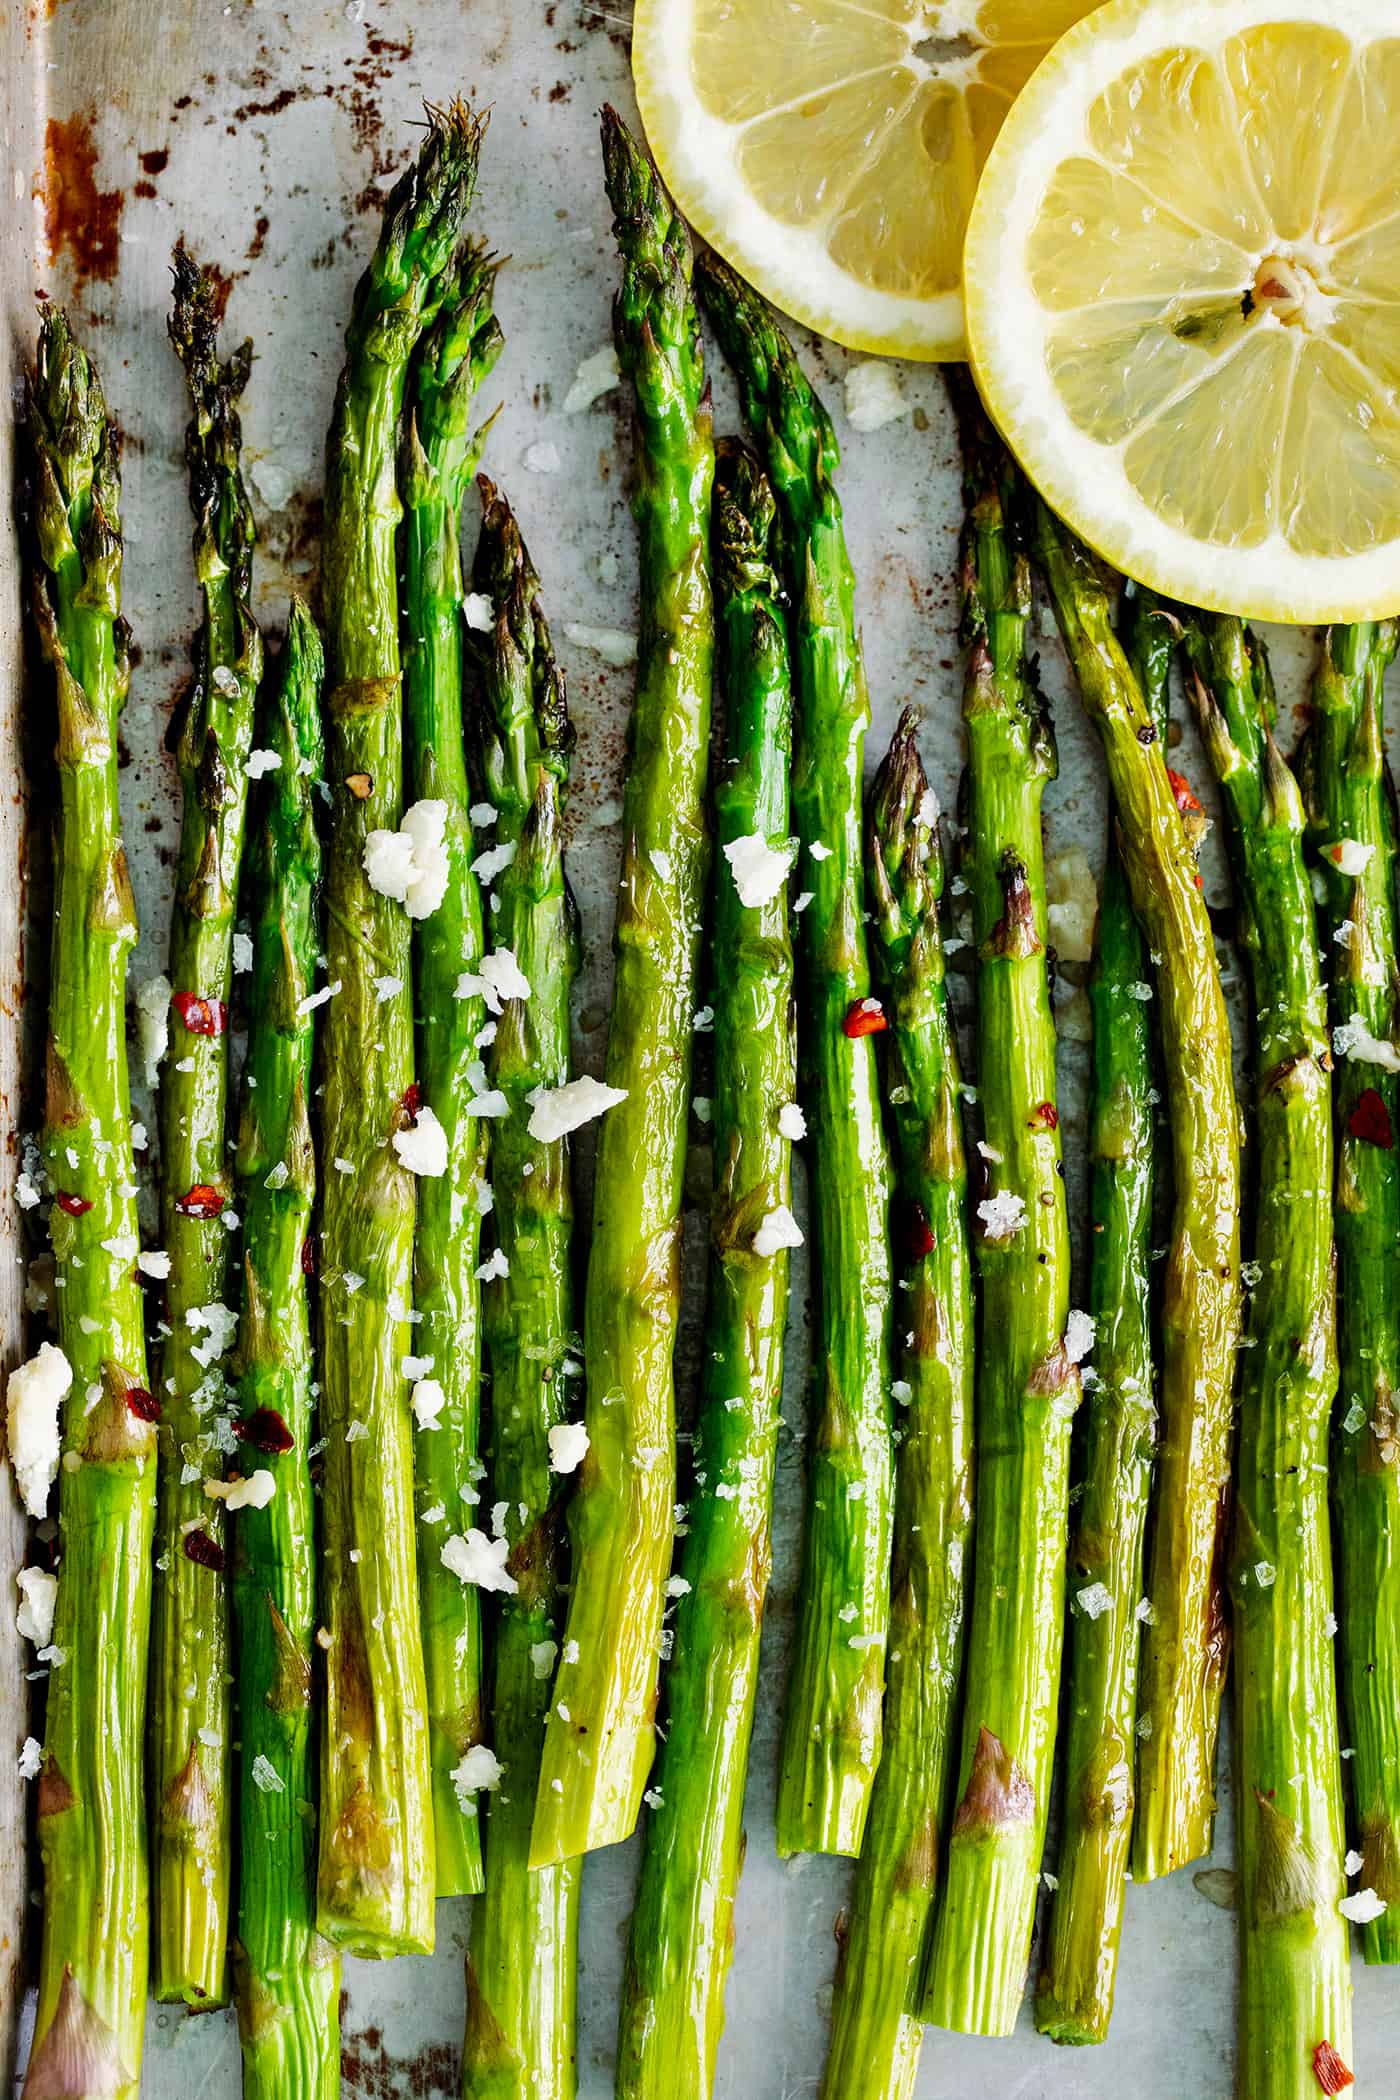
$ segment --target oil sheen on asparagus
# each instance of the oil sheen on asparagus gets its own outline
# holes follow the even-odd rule
[[[928,1930],[932,1917],[956,1744],[955,1698],[960,1676],[972,1514],[974,1381],[972,1267],[966,1219],[967,1175],[961,1122],[960,1073],[938,919],[944,872],[934,801],[916,748],[917,717],[906,711],[875,781],[866,813],[875,979],[890,1025],[882,1044],[897,1166],[896,1264],[908,1288],[899,1297],[906,1326],[900,1361],[901,1438],[897,1455],[889,1654],[882,1760],[876,1779],[838,1974],[823,2092],[831,2100],[910,2100],[922,2036],[919,2001]]]
[[[466,107],[431,113],[425,145],[389,195],[376,253],[357,287],[327,451],[323,579],[327,645],[326,772],[331,795],[327,879],[328,1000],[322,1034],[322,1157],[326,1163],[322,1239],[323,1611],[328,1634],[318,1879],[320,1929],[348,1949],[377,1956],[432,1949],[435,1873],[428,1727],[416,1575],[409,1398],[402,1360],[411,1353],[415,1184],[392,1141],[413,1129],[415,1106],[408,917],[404,904],[371,888],[363,862],[370,832],[397,829],[402,813],[401,691],[395,546],[400,509],[394,472],[409,356],[440,303],[474,182],[482,126]]]
[[[313,1700],[316,1593],[315,1517],[310,1463],[313,1371],[304,1252],[311,1226],[316,1170],[310,1103],[315,1010],[305,1006],[320,950],[319,889],[321,863],[314,803],[322,772],[321,643],[306,606],[294,599],[275,693],[263,703],[257,727],[260,748],[277,756],[250,827],[247,890],[253,949],[249,1036],[236,1165],[243,1236],[238,1473],[269,1475],[272,1492],[234,1517],[231,1558],[239,1719],[239,1902],[234,1967],[246,2100],[335,2100],[339,2090],[339,1956],[316,1930],[316,1753]]]
[[[1145,1880],[1183,1866],[1211,1849],[1215,1802],[1215,1747],[1228,1646],[1223,1587],[1229,1515],[1233,1391],[1239,1323],[1240,1146],[1229,1029],[1209,915],[1199,886],[1193,838],[1178,808],[1156,728],[1112,627],[1107,589],[1086,550],[1037,498],[1035,544],[1085,707],[1100,736],[1118,816],[1118,836],[1132,901],[1157,966],[1156,1006],[1172,1154],[1173,1217],[1162,1283],[1160,1433],[1139,1696],[1138,1785],[1132,1856],[1134,1879]]]
[[[637,435],[635,512],[641,536],[641,624],[624,796],[624,843],[605,1083],[621,1095],[600,1123],[585,1310],[588,1452],[570,1514],[575,1565],[567,1626],[546,1733],[531,1861],[539,1867],[626,1837],[634,1827],[655,1748],[654,1710],[675,1495],[673,1352],[679,1307],[681,1204],[698,963],[709,858],[705,797],[714,634],[708,547],[713,450],[687,232],[655,171],[612,110],[603,111],[604,166],[624,275],[613,309],[619,365],[634,387]]]
[[[1356,1846],[1363,1863],[1355,1888],[1373,1890],[1388,1907],[1360,1928],[1367,1962],[1400,1962],[1400,1453],[1394,1399],[1400,1383],[1400,1157],[1395,1148],[1400,1089],[1393,1066],[1400,1036],[1397,1006],[1396,839],[1394,803],[1384,755],[1382,686],[1398,642],[1395,622],[1385,621],[1330,628],[1312,688],[1312,720],[1299,759],[1310,843],[1326,884],[1323,911],[1334,1051],[1335,1231],[1337,1241],[1340,1374],[1331,1453],[1331,1481],[1336,1552],[1339,1667]]]
[[[530,1834],[562,1613],[568,1476],[551,1470],[549,1434],[576,1411],[578,1359],[572,1266],[573,1203],[569,1142],[531,1134],[532,1094],[569,1083],[569,1000],[577,963],[577,929],[563,864],[563,814],[574,737],[536,578],[508,503],[483,477],[484,518],[472,589],[489,600],[492,625],[476,640],[474,730],[486,799],[497,813],[492,839],[515,854],[493,879],[492,940],[513,954],[530,996],[505,1000],[486,1057],[490,1085],[509,1106],[493,1123],[491,1223],[507,1268],[483,1286],[483,1325],[491,1378],[490,1481],[510,1548],[493,1638],[492,1735],[503,1770],[496,1785],[477,1796],[485,1808],[485,1889],[474,1911],[467,1965],[462,2100],[571,2100],[576,2090],[576,1950],[582,1862],[572,1858],[530,1871]]]
[[[1312,2100],[1318,2089],[1314,2057],[1322,2041],[1347,2065],[1352,2061],[1349,1926],[1337,1907],[1346,1892],[1326,1459],[1337,1382],[1331,1052],[1299,787],[1274,742],[1274,694],[1264,647],[1237,619],[1204,615],[1190,630],[1191,691],[1206,751],[1223,793],[1236,876],[1240,944],[1248,967],[1255,1024],[1253,1114],[1257,1167],[1249,1341],[1241,1362],[1239,1435],[1230,1579],[1234,1647],[1236,1843],[1240,1885],[1239,2091],[1251,2100]]]
[[[481,1034],[487,1014],[480,992],[458,997],[483,952],[482,906],[474,859],[462,705],[464,591],[460,548],[461,508],[479,448],[469,423],[475,394],[499,355],[503,340],[492,310],[495,266],[480,248],[469,243],[447,271],[441,309],[420,340],[409,380],[410,418],[402,472],[405,618],[404,698],[414,804],[440,821],[448,868],[444,894],[430,914],[415,919],[413,949],[418,1092],[446,1133],[447,1170],[422,1180],[418,1193],[413,1356],[429,1362],[435,1413],[424,1410],[415,1433],[415,1498],[423,1648],[428,1701],[438,1897],[468,1894],[481,1890],[479,1820],[473,1804],[460,1798],[453,1774],[482,1731],[480,1592],[442,1563],[442,1509],[462,1516],[461,1489],[479,1469],[480,1289],[477,1277],[488,1124],[480,1109]]]
[[[204,2009],[226,1997],[233,1835],[229,1630],[222,1507],[204,1489],[223,1469],[218,1423],[231,1404],[221,1359],[229,1345],[230,1238],[223,1217],[232,1193],[227,1159],[228,1025],[234,923],[243,846],[254,707],[263,651],[251,604],[254,521],[241,471],[238,402],[251,369],[251,343],[221,364],[216,345],[220,282],[178,247],[170,335],[186,369],[193,410],[185,444],[195,528],[193,561],[204,604],[191,682],[172,719],[167,742],[176,759],[184,800],[170,937],[170,1038],[160,1093],[163,1237],[170,1259],[160,1383],[160,1470],[151,1677],[151,1796],[154,1815],[154,1994]]]
[[[802,1094],[811,1130],[815,1297],[814,1384],[808,1445],[808,1491],[795,1651],[788,1688],[777,1809],[778,1851],[858,1854],[880,1749],[892,1507],[889,1329],[888,1165],[872,1036],[876,1028],[865,932],[862,818],[863,752],[870,707],[854,610],[854,583],[833,476],[840,460],[833,428],[785,336],[760,298],[711,252],[696,264],[701,296],[739,383],[744,413],[777,497],[792,617],[795,700],[791,808],[800,846],[797,881],[809,898],[800,921]]]
[[[57,307],[45,307],[27,413],[35,473],[33,605],[43,654],[54,674],[57,708],[58,815],[45,1088],[44,1163],[54,1197],[51,1218],[59,1341],[73,1376],[64,1407],[58,1502],[60,1560],[52,1645],[63,1661],[50,1671],[37,1823],[45,1892],[36,2019],[26,2085],[41,2100],[75,2094],[136,2100],[141,2077],[149,1937],[144,1749],[156,1462],[155,1406],[147,1385],[143,1311],[134,1263],[139,1243],[126,1055],[125,983],[137,926],[121,830],[117,766],[118,723],[129,685],[127,634],[120,612],[122,546],[117,441],[97,375]]]
[[[1022,494],[1019,476],[983,418],[965,374],[955,391],[963,438],[966,505],[961,581],[968,659],[962,704],[968,739],[966,879],[971,890],[977,958],[977,1089],[983,1124],[985,1191],[975,1205],[975,1243],[982,1284],[982,1344],[977,1370],[978,1495],[961,1750],[944,1894],[933,1936],[924,2017],[958,2032],[1004,2036],[1013,2029],[1024,1986],[1049,1799],[1057,1713],[1064,1600],[1070,1430],[1082,1380],[1067,1345],[1070,1257],[1056,1092],[1055,1039],[1047,966],[1041,802],[1056,763],[1051,727],[1026,654],[1032,586],[1012,507]]]
[[[1151,963],[1133,910],[1117,842],[1117,814],[1110,806],[1108,846],[1090,996],[1093,1032],[1089,1293],[1094,1342],[1083,1481],[1071,1546],[1070,1577],[1074,1597],[1087,1592],[1092,1609],[1077,1601],[1072,1610],[1064,1760],[1064,1791],[1056,1879],[1036,2000],[1036,2024],[1056,2041],[1088,2044],[1105,2040],[1112,2011],[1134,1804],[1137,1697],[1145,1543],[1156,1416],[1150,1264],[1154,1199],[1155,1071]],[[1168,685],[1177,628],[1175,618],[1130,584],[1119,619],[1123,643],[1159,737],[1166,735]]]
[[[654,1781],[623,1989],[616,2092],[627,2100],[707,2100],[713,2089],[741,1857],[744,1790],[757,1689],[760,1633],[771,1560],[770,1524],[787,1308],[791,1138],[796,1074],[788,909],[791,688],[780,587],[771,563],[774,495],[751,453],[733,445],[720,448],[715,481],[713,549],[725,712],[724,760],[714,795],[717,843],[712,910],[715,1074],[711,1121],[716,1176],[701,1407],[675,1614],[673,1659],[666,1678],[666,1734]]]

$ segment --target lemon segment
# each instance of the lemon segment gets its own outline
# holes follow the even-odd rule
[[[783,311],[849,347],[925,359],[964,357],[962,247],[978,174],[1015,96],[1056,37],[1086,12],[1093,0],[637,0],[633,26],[633,71],[643,123],[659,168],[682,210],[704,237]]]
[[[1067,32],[1021,92],[988,156],[963,254],[970,356],[989,411],[1046,499],[1101,553],[1140,582],[1203,607],[1302,624],[1400,613],[1400,210],[1391,176],[1400,155],[1400,38],[1364,0],[1113,0]]]

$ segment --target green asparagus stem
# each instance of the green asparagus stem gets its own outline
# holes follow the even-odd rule
[[[761,1623],[771,1563],[771,1494],[782,1386],[788,1267],[786,1244],[759,1253],[755,1238],[775,1213],[790,1217],[790,1139],[779,1122],[796,1089],[787,881],[761,902],[743,902],[731,853],[756,840],[788,856],[791,693],[781,594],[769,553],[776,505],[754,456],[733,444],[718,449],[712,547],[726,709],[724,766],[715,790],[716,829],[724,857],[717,862],[713,898],[715,1078],[711,1125],[717,1171],[700,1421],[667,1695],[667,1732],[656,1778],[623,1990],[616,2092],[624,2100],[708,2100],[713,2087],[741,1859],[744,1788],[756,1697]]]
[[[170,1262],[161,1385],[158,1568],[152,1636],[151,1778],[154,1813],[154,1991],[157,1998],[208,2008],[226,1997],[233,1831],[229,1636],[222,1505],[204,1494],[224,1463],[212,1416],[228,1404],[220,1337],[205,1312],[224,1303],[229,1273],[229,1235],[222,1215],[231,1192],[227,1165],[228,1059],[227,1018],[255,698],[262,668],[262,643],[250,606],[255,522],[240,466],[241,433],[236,405],[251,371],[251,343],[221,363],[217,351],[218,279],[176,248],[170,335],[185,367],[194,411],[186,439],[196,571],[205,606],[191,682],[168,730],[182,785],[183,813],[170,941],[171,1039],[160,1095],[163,1232]],[[192,1558],[187,1542],[197,1534],[211,1543],[208,1559]]]
[[[1145,1535],[1156,1421],[1149,1267],[1152,1229],[1155,1071],[1149,1006],[1140,994],[1153,975],[1128,892],[1112,807],[1091,999],[1093,1027],[1090,1303],[1095,1335],[1082,1495],[1070,1552],[1073,1588],[1095,1592],[1098,1609],[1072,1613],[1064,1763],[1065,1781],[1057,1876],[1035,2009],[1038,2027],[1058,2042],[1103,2042],[1112,2012],[1134,1801],[1135,1733]],[[1168,677],[1176,643],[1177,621],[1134,586],[1128,586],[1120,625],[1123,644],[1160,738],[1166,734]]]
[[[1256,1034],[1255,1125],[1258,1180],[1250,1341],[1241,1366],[1239,1456],[1230,1574],[1234,1642],[1236,1850],[1240,1873],[1241,1971],[1237,2089],[1250,2100],[1315,2100],[1314,2052],[1321,2040],[1351,2061],[1351,1984],[1347,1923],[1336,1907],[1346,1891],[1335,1671],[1331,1636],[1332,1569],[1327,1500],[1327,1434],[1337,1379],[1330,1050],[1312,893],[1303,854],[1304,810],[1298,786],[1274,743],[1274,695],[1264,648],[1237,619],[1206,616],[1189,630],[1192,700],[1227,812],[1239,903],[1239,939],[1250,973]]]
[[[955,1744],[954,1703],[960,1672],[973,1484],[973,1302],[956,1040],[946,992],[937,915],[944,873],[936,817],[914,737],[918,718],[906,711],[875,782],[867,812],[867,859],[872,878],[875,974],[889,1013],[887,1094],[892,1103],[908,1294],[900,1298],[910,1329],[900,1360],[906,1413],[896,1470],[892,1593],[883,1754],[875,1785],[837,1984],[823,2091],[832,2100],[909,2100],[920,2047],[919,1993],[928,1927],[932,1916]]]
[[[892,1489],[889,1335],[888,1167],[874,1050],[859,1013],[871,990],[863,916],[862,769],[869,705],[854,612],[854,585],[833,478],[840,457],[829,419],[764,302],[711,253],[696,265],[701,296],[740,384],[745,413],[776,491],[793,606],[795,700],[792,808],[802,851],[798,883],[812,898],[801,917],[804,1030],[799,1040],[812,1149],[816,1289],[815,1380],[798,1628],[786,1712],[777,1809],[777,1849],[858,1854],[881,1743],[881,1710],[888,1614]]]
[[[516,846],[515,858],[495,879],[494,940],[515,954],[531,997],[506,1001],[487,1058],[491,1085],[506,1096],[510,1112],[493,1124],[493,1225],[509,1270],[484,1288],[483,1316],[491,1375],[490,1493],[503,1503],[513,1591],[502,1596],[494,1629],[493,1736],[505,1768],[499,1788],[487,1798],[485,1893],[475,1910],[467,1968],[468,2011],[463,2060],[463,2100],[571,2100],[576,2090],[575,1978],[581,1862],[571,1859],[530,1872],[530,1835],[558,1635],[560,1588],[566,1569],[564,1518],[569,1478],[550,1470],[549,1432],[569,1416],[567,1377],[578,1369],[572,1266],[573,1208],[568,1144],[530,1135],[531,1095],[569,1080],[569,999],[577,962],[576,927],[562,860],[562,817],[574,737],[536,579],[509,505],[483,477],[484,519],[472,587],[490,598],[494,622],[476,651],[480,693],[476,717],[487,796],[497,811],[494,842]]]
[[[1234,1368],[1239,1326],[1240,1121],[1233,1086],[1230,1035],[1209,917],[1200,891],[1193,842],[1176,804],[1158,735],[1112,628],[1107,592],[1086,551],[1039,500],[1035,505],[1037,550],[1084,702],[1102,741],[1118,816],[1120,849],[1137,916],[1157,965],[1157,1002],[1173,1166],[1173,1223],[1163,1285],[1160,1432],[1146,1623],[1139,1681],[1140,1740],[1132,1873],[1141,1880],[1175,1869],[1210,1851],[1215,1804],[1215,1747],[1228,1644],[1222,1588],[1228,1522]]]
[[[321,642],[305,605],[293,599],[276,697],[264,704],[260,745],[277,756],[250,842],[249,890],[254,949],[249,1035],[236,1170],[244,1226],[243,1313],[240,1335],[241,1473],[266,1468],[276,1485],[270,1502],[241,1510],[233,1527],[232,1578],[240,1732],[239,1785],[240,1894],[234,1967],[246,2100],[334,2100],[339,2091],[339,1958],[315,1927],[316,1781],[312,1724],[313,1639],[316,1622],[314,1513],[310,1467],[312,1359],[304,1259],[315,1187],[315,1160],[309,1113],[314,1014],[305,1008],[320,944],[318,901],[321,861],[312,799],[322,771]]]
[[[480,1194],[485,1175],[488,1130],[469,1079],[486,1017],[482,996],[457,997],[458,980],[483,954],[482,905],[475,873],[462,712],[463,581],[459,539],[462,504],[480,445],[469,431],[474,396],[499,355],[503,339],[491,308],[496,267],[479,247],[468,245],[451,268],[441,309],[420,343],[410,378],[412,416],[401,478],[405,514],[405,707],[414,800],[442,805],[449,878],[441,904],[415,926],[413,948],[419,1089],[447,1133],[447,1170],[423,1182],[419,1195],[415,1260],[416,1356],[429,1359],[444,1401],[434,1422],[419,1427],[415,1443],[418,1568],[429,1719],[438,1897],[476,1893],[482,1886],[478,1819],[458,1796],[452,1773],[482,1733],[480,1593],[442,1563],[442,1509],[462,1515],[461,1491],[478,1465],[480,1349]]]
[[[1331,1457],[1338,1599],[1340,1673],[1356,1844],[1364,1859],[1356,1887],[1374,1890],[1389,1907],[1361,1929],[1367,1962],[1400,1962],[1400,1491],[1394,1395],[1400,1388],[1400,1272],[1400,1157],[1394,1149],[1400,1098],[1394,1063],[1400,1027],[1396,987],[1395,818],[1382,737],[1382,683],[1397,646],[1397,625],[1387,621],[1329,629],[1313,687],[1313,716],[1299,761],[1310,837],[1327,885],[1323,919],[1337,1062],[1334,1079],[1340,1378]]]
[[[575,1569],[564,1647],[546,1734],[531,1852],[537,1868],[626,1837],[634,1827],[654,1748],[654,1713],[665,1585],[671,1561],[675,1483],[673,1352],[679,1297],[680,1214],[698,958],[709,856],[704,805],[713,635],[708,548],[713,449],[687,232],[651,165],[612,110],[604,109],[602,129],[607,184],[624,271],[613,319],[619,359],[635,390],[638,438],[637,517],[641,533],[641,630],[624,802],[624,847],[606,1083],[626,1093],[600,1124],[585,1315],[589,1450],[570,1515]]]
[[[964,626],[970,649],[962,706],[968,734],[968,876],[978,957],[978,1091],[989,1158],[975,1241],[982,1282],[982,1346],[977,1372],[978,1495],[973,1594],[956,1807],[948,1843],[945,1895],[933,1936],[924,2017],[961,2033],[1009,2034],[1023,1994],[1051,1783],[1062,1645],[1070,1426],[1080,1395],[1080,1372],[1066,1345],[1070,1259],[1055,1083],[1055,1036],[1047,970],[1041,800],[1056,763],[1051,727],[1025,652],[1031,601],[1029,566],[1014,536],[1010,507],[1021,488],[1011,462],[983,420],[966,377],[955,395],[962,424],[967,512],[962,563]]]
[[[398,827],[402,809],[395,460],[407,365],[418,337],[436,313],[474,180],[483,125],[461,104],[430,114],[427,140],[390,195],[378,247],[357,289],[328,447],[323,561],[327,644],[326,741],[331,820],[327,876],[328,976],[334,986],[323,1032],[323,1213],[322,1428],[326,1443],[323,1509],[323,1608],[329,1635],[319,1854],[319,1928],[358,1953],[383,1955],[432,1949],[435,1877],[429,1744],[412,1510],[412,1440],[403,1359],[415,1346],[411,1323],[415,1188],[392,1143],[414,1124],[412,1011],[409,993],[409,920],[403,905],[371,888],[362,863],[369,834]]]
[[[45,1164],[55,1196],[51,1217],[60,1343],[74,1375],[64,1411],[58,1510],[62,1553],[52,1643],[63,1659],[50,1670],[37,1820],[45,1889],[38,2009],[26,2085],[42,2099],[72,2093],[136,2100],[140,2081],[149,1936],[144,1757],[156,1442],[134,1257],[139,1244],[125,1046],[126,958],[138,935],[118,806],[117,725],[129,684],[126,628],[120,617],[121,551],[117,439],[96,373],[57,308],[45,307],[28,408],[35,477],[34,611],[44,654],[56,677],[59,810],[46,1071]]]

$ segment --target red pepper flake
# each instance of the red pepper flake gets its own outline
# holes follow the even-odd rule
[[[842,1023],[843,1032],[849,1039],[858,1039],[871,1034],[888,1030],[889,1023],[880,1002],[873,998],[865,998],[852,1003]]]
[[[172,1003],[185,1027],[191,1034],[214,1038],[224,1033],[227,1026],[227,1007],[223,1001],[181,992],[172,994]]]
[[[217,1217],[225,1206],[225,1198],[216,1188],[206,1184],[194,1184],[176,1203],[176,1210],[182,1215],[205,1219]]]
[[[1201,813],[1202,806],[1185,776],[1168,766],[1167,771],[1169,781],[1179,813],[1183,816]]]
[[[905,1240],[907,1254],[912,1259],[920,1259],[931,1253],[936,1245],[936,1239],[923,1204],[912,1200],[907,1207],[907,1217]]]
[[[197,1529],[185,1534],[183,1538],[183,1550],[188,1560],[222,1574],[225,1567],[225,1555],[221,1546],[205,1531]]]
[[[259,1408],[247,1417],[234,1424],[234,1434],[260,1452],[271,1454],[285,1454],[293,1449],[294,1439],[282,1415],[273,1408]]]
[[[1036,1105],[1029,1120],[1031,1128],[1052,1131],[1058,1127],[1059,1117],[1056,1105],[1047,1100]]]
[[[1313,2070],[1320,2090],[1327,2095],[1336,2095],[1355,2083],[1354,2075],[1328,2040],[1322,2040],[1313,2051]]]
[[[416,1081],[412,1081],[405,1090],[401,1098],[404,1112],[411,1120],[416,1121],[422,1107],[422,1094],[421,1087]]]
[[[308,1277],[314,1277],[316,1273],[316,1253],[314,1240],[311,1235],[307,1235],[303,1240],[301,1251],[301,1266],[303,1274]]]
[[[59,1208],[67,1215],[77,1217],[89,1212],[93,1207],[92,1202],[76,1194],[68,1192],[57,1192],[55,1199]]]
[[[1353,1138],[1376,1145],[1385,1150],[1393,1149],[1394,1139],[1390,1116],[1384,1100],[1375,1088],[1366,1088],[1359,1096],[1347,1119],[1347,1128]]]
[[[137,1419],[147,1422],[157,1422],[160,1418],[160,1405],[152,1393],[145,1389],[133,1386],[128,1388],[126,1394],[126,1404],[129,1410]]]

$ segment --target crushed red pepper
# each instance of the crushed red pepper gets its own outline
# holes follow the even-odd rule
[[[216,1037],[224,1033],[227,1027],[227,1008],[223,1000],[206,998],[194,994],[179,992],[172,994],[172,1003],[187,1031],[191,1034],[208,1037]]]
[[[1375,1088],[1366,1088],[1359,1096],[1347,1119],[1347,1127],[1350,1135],[1360,1141],[1367,1142],[1386,1150],[1394,1149],[1394,1137],[1390,1116],[1384,1100]]]
[[[842,1022],[843,1033],[850,1039],[858,1039],[871,1034],[888,1030],[889,1022],[879,1001],[871,997],[853,1002]]]

